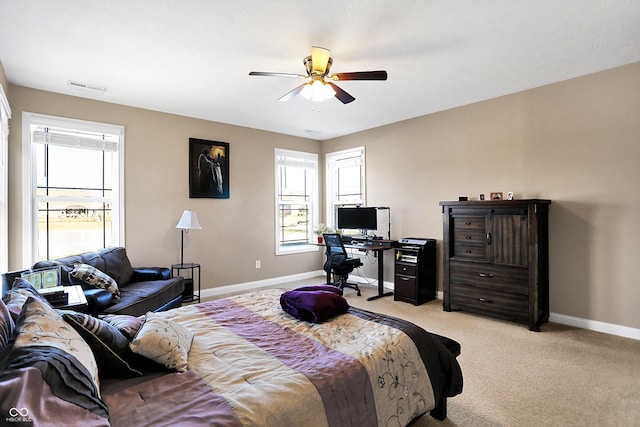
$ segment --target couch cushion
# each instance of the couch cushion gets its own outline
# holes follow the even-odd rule
[[[90,265],[102,271],[105,271],[105,265],[104,261],[98,252],[87,252],[84,253],[56,259],[39,261],[33,265],[32,269],[36,269],[49,268],[55,266],[61,266],[61,283],[64,285],[83,285],[84,288],[88,285],[70,276],[76,264],[85,264]]]
[[[119,286],[126,286],[130,281],[133,273],[133,269],[126,253],[125,247],[109,247],[100,250],[99,253],[104,261],[104,267],[103,271],[115,280]]]
[[[134,316],[140,316],[150,311],[154,311],[182,294],[184,290],[184,280],[181,276],[166,280],[150,281],[130,283],[127,286],[120,289],[121,297],[115,304],[104,310],[104,314],[126,314]]]

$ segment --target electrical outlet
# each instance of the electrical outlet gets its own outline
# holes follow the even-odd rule
[[[260,269],[261,267],[261,262],[260,260],[256,260],[255,263],[255,267],[256,269]]]

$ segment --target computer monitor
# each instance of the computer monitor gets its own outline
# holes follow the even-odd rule
[[[377,230],[377,211],[375,207],[339,207],[337,211],[337,225],[339,229]]]

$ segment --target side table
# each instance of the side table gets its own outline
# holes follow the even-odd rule
[[[183,302],[200,302],[201,280],[201,273],[200,264],[194,263],[182,263],[180,264],[175,264],[171,266],[171,276],[174,277],[181,276],[184,278],[185,288],[183,294]],[[182,271],[188,272],[188,275],[183,275]],[[197,287],[197,293],[196,290],[196,285]]]
[[[85,295],[83,291],[82,286],[78,285],[73,285],[69,286],[64,286],[62,287],[64,291],[68,295],[68,299],[66,304],[51,304],[57,309],[70,310],[85,313],[89,311],[88,307],[88,303]]]

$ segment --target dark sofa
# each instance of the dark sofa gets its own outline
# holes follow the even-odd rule
[[[90,314],[124,314],[138,316],[150,311],[155,312],[181,306],[185,280],[181,277],[170,278],[170,269],[161,267],[143,268],[132,268],[124,247],[109,247],[93,252],[89,252],[57,259],[40,261],[32,266],[32,270],[61,267],[61,285],[81,285],[87,298]],[[120,292],[120,299],[115,299],[109,291],[93,287],[69,274],[76,264],[86,264],[91,265],[115,280]]]

